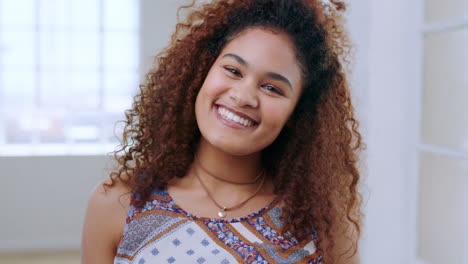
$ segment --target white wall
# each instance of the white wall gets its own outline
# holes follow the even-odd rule
[[[188,1],[184,0],[159,0],[157,1],[141,1],[140,19],[141,25],[141,33],[142,37],[140,45],[141,52],[140,55],[140,69],[143,74],[147,72],[152,66],[154,56],[162,49],[170,43],[170,37],[174,30],[177,19],[177,8]]]
[[[362,7],[355,9],[351,16],[358,16],[357,21],[366,18],[368,25],[359,25],[366,28],[362,36],[367,36],[367,40],[358,38],[358,42],[364,41],[368,43],[361,46],[358,62],[367,64],[366,73],[358,78],[358,83],[364,84],[364,91],[360,91],[365,101],[362,115],[366,117],[365,131],[368,148],[366,152],[367,174],[366,187],[368,201],[364,208],[365,216],[364,236],[362,242],[362,263],[372,264],[399,263],[416,263],[417,233],[416,222],[417,218],[418,176],[416,144],[418,137],[420,99],[421,37],[420,29],[423,9],[420,1],[395,0],[391,1],[369,1],[359,1]],[[351,29],[353,33],[359,32],[359,26]]]
[[[81,228],[87,200],[94,186],[106,176],[105,168],[110,165],[105,156],[65,156],[63,157],[0,157],[0,164],[0,221],[0,251],[36,250],[45,249],[68,249],[79,248],[81,233]]]

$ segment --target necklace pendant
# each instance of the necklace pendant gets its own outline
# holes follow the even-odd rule
[[[218,215],[221,219],[222,218],[226,217],[227,213],[226,212],[226,207],[225,207],[220,211],[219,210]]]

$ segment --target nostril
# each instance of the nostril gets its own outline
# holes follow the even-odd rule
[[[257,108],[259,104],[259,100],[257,95],[252,93],[252,92],[245,93],[231,94],[229,95],[229,99],[239,107],[246,108]]]

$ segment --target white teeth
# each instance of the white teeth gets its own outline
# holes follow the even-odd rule
[[[244,126],[249,126],[253,125],[253,122],[249,120],[243,118],[235,114],[224,108],[220,107],[218,107],[218,113],[223,116],[225,117],[225,118],[240,124]]]

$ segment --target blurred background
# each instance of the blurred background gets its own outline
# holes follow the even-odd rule
[[[113,164],[106,155],[116,147],[122,127],[115,122],[124,118],[123,111],[128,108],[142,78],[151,65],[153,56],[168,43],[176,21],[176,9],[187,1],[179,0],[0,0],[0,201],[0,263],[78,263],[82,223],[88,196],[96,184],[105,178]],[[361,244],[362,264],[440,264],[468,264],[468,0],[358,0],[349,0],[348,26],[356,51],[351,79],[354,103],[367,146],[360,165],[363,176],[362,188],[365,219]]]

